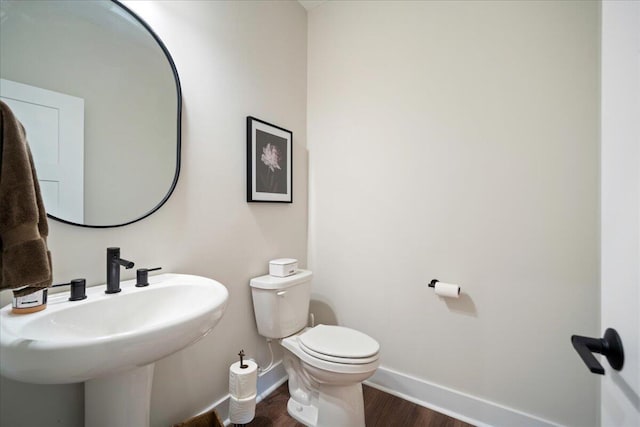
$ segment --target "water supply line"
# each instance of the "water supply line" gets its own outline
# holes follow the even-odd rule
[[[259,375],[263,375],[267,373],[272,369],[273,369],[274,356],[272,347],[271,342],[272,344],[272,339],[268,338],[266,338],[267,345],[269,349],[270,355],[270,361],[267,367],[265,368],[258,368]]]
[[[270,361],[267,367],[265,368],[258,368],[258,372],[261,376],[267,373],[274,368],[274,356],[272,346],[272,339],[270,338],[266,338],[267,345],[269,349],[270,355]],[[310,313],[310,323],[311,327],[315,327],[315,317],[313,313]]]

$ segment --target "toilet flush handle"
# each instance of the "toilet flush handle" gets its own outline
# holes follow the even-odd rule
[[[285,290],[281,291],[279,291],[275,294],[278,296],[283,296],[288,292]]]

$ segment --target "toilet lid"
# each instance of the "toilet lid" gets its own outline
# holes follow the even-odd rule
[[[329,360],[340,359],[377,359],[377,354],[380,348],[379,343],[367,335],[358,331],[344,327],[324,325],[319,325],[299,335],[299,342],[303,350],[315,356]]]

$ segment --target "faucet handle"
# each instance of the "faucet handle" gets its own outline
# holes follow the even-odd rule
[[[145,268],[141,268],[136,271],[136,287],[145,287],[149,285],[148,280],[148,272],[152,271],[156,271],[161,269],[161,267],[158,267],[149,269]]]
[[[86,293],[86,281],[84,278],[74,279],[68,283],[56,284],[51,287],[58,287],[70,285],[70,294],[69,301],[76,301],[83,300],[87,298]]]

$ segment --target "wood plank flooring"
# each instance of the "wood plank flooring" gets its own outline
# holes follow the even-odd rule
[[[370,387],[363,385],[366,427],[474,427],[471,425],[463,422]],[[255,419],[246,427],[305,427],[288,415],[286,407],[289,398],[287,382],[285,383],[257,405]]]

